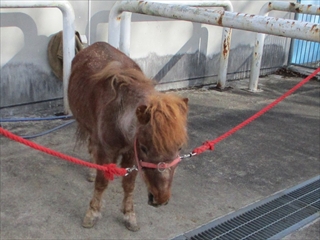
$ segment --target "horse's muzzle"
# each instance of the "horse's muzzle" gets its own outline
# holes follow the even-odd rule
[[[166,202],[162,203],[158,203],[155,199],[153,194],[149,192],[148,197],[148,204],[154,207],[158,207],[163,205],[167,205],[169,201],[168,199]]]

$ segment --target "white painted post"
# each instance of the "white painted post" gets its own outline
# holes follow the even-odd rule
[[[64,108],[65,114],[69,114],[70,111],[67,94],[68,94],[68,88],[69,78],[71,71],[71,62],[74,57],[75,53],[75,30],[74,25],[75,15],[72,7],[69,1],[52,1],[48,0],[38,1],[10,1],[0,0],[0,8],[59,8],[63,15],[63,90]]]
[[[267,16],[270,11],[274,10],[290,12],[303,13],[316,15],[320,15],[320,10],[319,6],[311,5],[304,5],[296,3],[288,2],[270,2],[263,5],[259,13],[259,15]],[[255,38],[255,42],[253,54],[252,59],[250,76],[249,83],[249,91],[254,92],[258,92],[258,82],[260,73],[262,54],[263,56],[263,51],[265,36],[265,34],[257,33]],[[320,40],[319,32],[317,41]]]

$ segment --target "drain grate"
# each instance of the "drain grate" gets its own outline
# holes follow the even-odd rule
[[[177,237],[172,240],[208,240],[217,239],[221,240],[228,239],[266,239],[271,238],[275,239],[283,237],[309,223],[320,216],[320,176],[316,177],[294,187],[286,190],[261,201],[248,206],[236,212],[230,214],[191,231]]]

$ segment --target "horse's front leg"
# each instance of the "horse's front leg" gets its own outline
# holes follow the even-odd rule
[[[129,230],[134,231],[138,231],[140,228],[137,223],[133,202],[133,193],[135,186],[135,180],[137,175],[137,171],[134,171],[123,177],[122,181],[122,185],[124,192],[124,196],[122,206],[122,211],[124,215],[124,219],[125,225]],[[121,163],[121,167],[126,168],[131,168],[133,165],[133,161],[134,153],[130,151],[124,154],[123,155],[122,161]]]
[[[82,226],[86,228],[90,228],[94,226],[95,223],[101,216],[102,196],[105,189],[107,188],[108,184],[108,180],[106,180],[102,171],[97,171],[97,173],[95,183],[95,187],[92,199],[90,202],[89,207],[83,220]]]

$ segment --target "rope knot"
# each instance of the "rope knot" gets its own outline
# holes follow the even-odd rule
[[[209,149],[210,150],[214,150],[214,146],[215,142],[214,142],[207,141],[203,143],[203,145],[193,150],[192,153],[194,153],[198,155],[199,154],[200,154],[205,151]]]
[[[104,175],[107,180],[114,180],[114,175],[121,176],[125,176],[125,175],[127,172],[127,170],[122,168],[118,168],[116,164],[112,163],[113,164],[105,164],[103,165],[104,169]]]
[[[209,141],[205,141],[203,145],[205,145],[209,150],[213,151],[214,149],[214,143]]]

